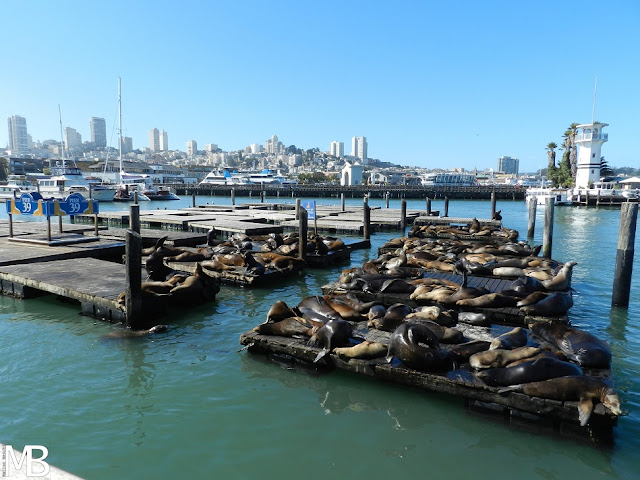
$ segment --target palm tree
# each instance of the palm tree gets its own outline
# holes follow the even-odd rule
[[[570,132],[569,137],[570,141],[571,149],[569,153],[569,162],[571,170],[571,174],[574,179],[576,177],[577,167],[577,150],[576,146],[575,141],[577,135],[577,131],[578,123],[573,122],[570,126],[567,132]]]
[[[554,142],[549,142],[546,147],[547,151],[548,159],[547,178],[554,183],[557,171],[555,162],[556,156],[555,148],[556,149],[558,145]]]

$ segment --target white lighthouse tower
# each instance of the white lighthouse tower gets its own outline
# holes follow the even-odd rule
[[[603,128],[609,126],[606,123],[594,122],[590,124],[577,125],[578,131],[575,140],[578,151],[577,168],[575,186],[578,188],[589,188],[590,185],[600,180],[601,154],[601,148],[603,144],[608,141],[608,134],[602,132]]]

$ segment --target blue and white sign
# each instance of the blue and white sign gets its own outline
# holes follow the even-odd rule
[[[315,201],[305,201],[302,206],[307,211],[308,215],[308,220],[315,220],[316,218],[316,210]]]
[[[40,216],[49,216],[48,204],[44,202],[41,194],[37,192],[31,193],[24,193],[18,198],[7,200],[6,205],[8,215],[9,214]]]
[[[98,213],[98,202],[94,200],[87,200],[79,193],[72,193],[62,201],[56,201],[53,215],[57,216],[76,215],[86,213],[92,214],[93,213]]]
[[[18,215],[45,216],[45,217],[56,216],[76,215],[85,213],[92,214],[98,213],[98,202],[94,200],[85,200],[81,194],[77,193],[73,193],[61,201],[52,199],[44,200],[41,194],[34,192],[22,194],[20,198],[7,200],[6,205],[7,213]]]

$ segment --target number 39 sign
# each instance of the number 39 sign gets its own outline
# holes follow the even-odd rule
[[[73,193],[61,201],[57,200],[44,200],[38,192],[23,194],[19,199],[6,200],[7,213],[11,214],[41,216],[60,216],[84,214],[84,213],[91,214],[98,213],[98,202],[93,200],[85,200],[81,194],[77,193]]]

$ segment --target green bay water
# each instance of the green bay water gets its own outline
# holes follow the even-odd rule
[[[574,302],[570,322],[608,341],[613,351],[613,378],[627,415],[619,419],[613,447],[596,447],[588,442],[503,423],[500,416],[488,416],[466,411],[463,400],[454,396],[422,392],[342,372],[316,373],[271,361],[240,349],[239,335],[262,322],[270,305],[280,299],[294,305],[305,296],[321,293],[321,286],[335,279],[347,264],[327,270],[309,269],[297,277],[260,290],[222,286],[216,302],[180,312],[158,323],[169,323],[168,333],[145,338],[123,339],[105,338],[116,326],[79,315],[79,306],[61,303],[52,296],[24,301],[0,296],[0,334],[3,356],[1,367],[0,441],[20,449],[26,444],[45,445],[49,450],[48,462],[87,479],[138,478],[241,478],[324,479],[332,477],[382,479],[397,477],[441,478],[558,479],[638,478],[640,470],[640,280],[640,252],[636,253],[630,309],[612,309],[610,305],[619,223],[619,209],[556,207],[552,258],[562,261],[577,260],[573,276]],[[528,209],[523,201],[498,201],[505,225],[526,235]],[[450,216],[489,218],[489,201],[450,201]],[[376,256],[378,246],[401,232],[380,232],[372,236],[372,249],[352,252],[354,267]],[[177,202],[146,202],[141,209],[190,207],[190,197]],[[541,243],[545,210],[538,209],[535,244]],[[198,196],[197,203],[230,204],[229,198]],[[102,211],[129,209],[127,204],[99,204]],[[425,201],[408,200],[408,209],[425,209]],[[340,204],[337,198],[320,198],[317,204]],[[385,207],[381,199],[370,199],[370,206]],[[433,201],[432,209],[443,209],[443,201]],[[347,199],[347,204],[362,205],[360,199]],[[393,199],[390,207],[399,208],[399,200]],[[257,200],[237,197],[237,203]],[[294,199],[267,199],[272,202]]]

